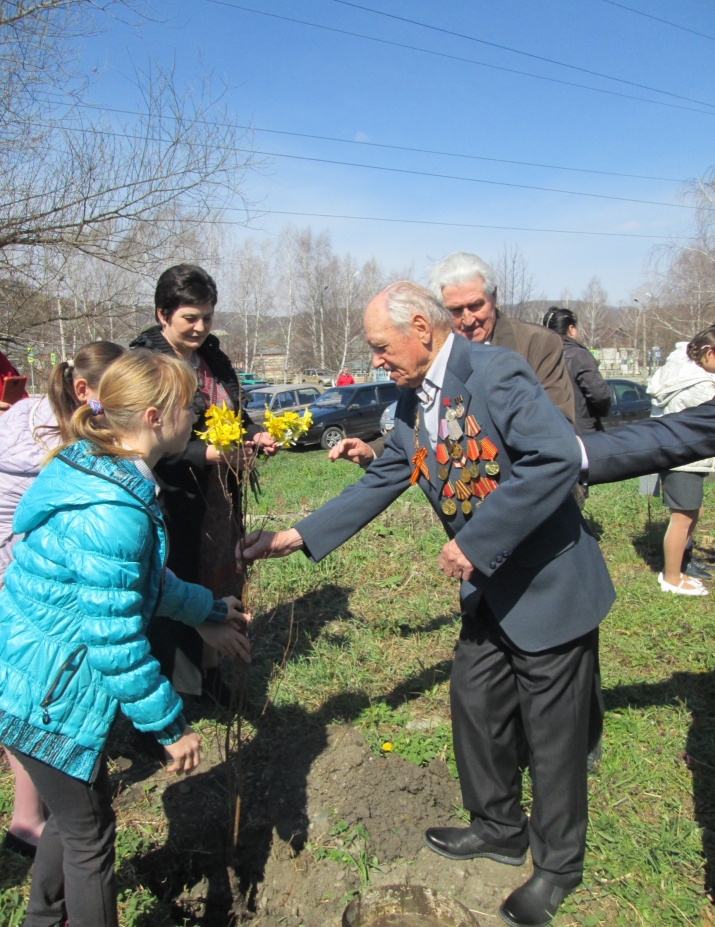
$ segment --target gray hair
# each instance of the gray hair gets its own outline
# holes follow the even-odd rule
[[[412,317],[418,312],[425,317],[433,329],[451,331],[451,315],[440,300],[436,299],[432,292],[424,287],[407,280],[401,280],[393,283],[383,289],[380,294],[385,297],[385,302],[388,312],[388,317],[394,328],[402,334],[407,334]]]
[[[496,290],[496,281],[495,274],[492,268],[476,255],[462,252],[456,252],[449,255],[435,265],[430,275],[429,282],[430,289],[438,299],[442,300],[442,288],[452,285],[464,285],[478,278],[482,278],[485,297],[492,300]]]

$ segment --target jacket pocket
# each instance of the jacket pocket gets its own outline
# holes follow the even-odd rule
[[[48,710],[50,705],[62,697],[73,678],[79,670],[87,651],[87,645],[81,645],[68,656],[61,666],[40,704],[43,711],[42,720],[44,724],[49,724],[51,719]]]

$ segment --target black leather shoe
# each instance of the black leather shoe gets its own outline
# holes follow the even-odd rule
[[[521,848],[503,847],[487,843],[480,838],[468,827],[461,828],[455,827],[429,827],[425,833],[425,843],[433,851],[445,857],[456,860],[463,860],[475,858],[488,858],[507,865],[520,866],[525,862],[527,846]]]
[[[580,880],[567,888],[556,885],[535,873],[529,880],[509,895],[499,909],[500,918],[511,927],[547,927],[565,898],[579,884]]]

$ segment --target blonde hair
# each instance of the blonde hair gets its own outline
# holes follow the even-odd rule
[[[69,443],[85,439],[95,445],[95,453],[119,456],[133,456],[134,452],[122,447],[122,437],[136,428],[143,412],[152,406],[162,412],[176,406],[184,407],[190,404],[197,387],[196,374],[190,365],[180,359],[142,349],[136,349],[117,359],[107,370],[99,382],[98,395],[101,411],[98,415],[89,404],[80,406],[75,412],[68,426]],[[51,456],[55,456],[62,448],[58,448]]]

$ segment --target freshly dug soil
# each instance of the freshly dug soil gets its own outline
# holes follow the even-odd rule
[[[148,788],[163,789],[162,800],[169,827],[167,844],[133,862],[143,883],[172,907],[177,924],[184,918],[207,927],[250,924],[263,927],[340,927],[343,910],[352,897],[364,887],[406,883],[447,892],[475,913],[480,923],[493,923],[500,901],[529,876],[530,866],[508,867],[484,859],[460,863],[440,857],[425,847],[422,834],[429,825],[463,824],[458,815],[461,806],[458,785],[440,760],[423,769],[395,755],[373,756],[359,731],[347,725],[333,725],[306,731],[294,730],[283,739],[271,737],[270,749],[249,745],[244,756],[245,779],[239,839],[234,868],[226,868],[224,848],[228,817],[224,768],[215,749],[202,765],[210,770],[178,781],[159,770],[125,788],[119,797],[120,808],[133,806]]]

